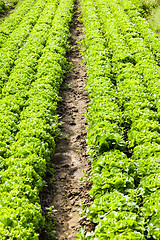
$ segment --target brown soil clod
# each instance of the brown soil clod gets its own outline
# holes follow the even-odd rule
[[[48,226],[42,233],[40,239],[72,240],[77,239],[76,235],[84,223],[80,219],[80,215],[78,214],[81,209],[80,202],[86,203],[89,201],[89,197],[88,193],[90,188],[90,184],[79,180],[80,178],[84,177],[84,172],[87,173],[90,169],[90,164],[87,158],[86,143],[84,139],[86,135],[86,124],[84,116],[87,110],[87,105],[88,99],[86,94],[84,94],[84,90],[86,83],[86,72],[85,68],[82,64],[81,55],[78,41],[83,38],[82,29],[82,24],[79,19],[78,3],[76,3],[74,16],[73,17],[73,22],[71,29],[72,38],[71,43],[72,47],[68,55],[69,56],[69,60],[73,66],[70,75],[65,80],[61,88],[60,94],[63,100],[59,105],[59,114],[63,123],[61,127],[62,137],[56,140],[56,149],[53,157],[52,162],[56,171],[54,174],[55,182],[54,182],[44,189],[41,195],[41,202],[44,215],[47,215],[46,207],[53,206],[55,211],[52,216],[52,224],[55,220],[55,236],[47,236],[47,232]]]

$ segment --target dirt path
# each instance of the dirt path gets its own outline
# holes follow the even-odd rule
[[[82,24],[78,19],[79,14],[77,8],[77,4],[76,4],[72,27],[71,28],[72,40],[71,44],[72,48],[69,54],[69,60],[73,66],[71,73],[63,83],[60,94],[64,101],[60,103],[59,110],[59,114],[63,123],[61,127],[62,139],[57,140],[55,153],[53,157],[52,162],[56,171],[54,175],[56,181],[49,186],[49,188],[45,188],[41,196],[43,209],[46,213],[45,206],[53,206],[56,211],[53,215],[52,220],[57,222],[56,227],[56,238],[52,237],[51,239],[66,240],[72,240],[76,239],[75,233],[78,233],[83,223],[80,219],[78,213],[81,207],[79,206],[80,202],[87,203],[89,198],[88,193],[90,185],[78,180],[84,176],[82,169],[87,173],[90,169],[90,165],[87,159],[86,147],[86,143],[84,139],[86,135],[85,122],[84,115],[87,110],[87,102],[89,101],[87,95],[84,90],[86,83],[85,84],[86,76],[86,71],[82,65],[79,44],[77,44],[77,40],[79,40],[83,37],[82,32]],[[49,239],[44,231],[40,239]]]

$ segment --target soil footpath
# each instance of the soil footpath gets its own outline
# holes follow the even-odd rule
[[[51,239],[66,240],[73,240],[77,238],[75,234],[78,233],[84,222],[84,220],[80,220],[80,215],[77,215],[81,209],[80,203],[83,202],[85,205],[89,200],[88,192],[90,188],[90,184],[79,180],[81,178],[90,170],[90,164],[87,158],[86,145],[85,139],[86,135],[86,129],[85,114],[87,110],[88,97],[85,91],[86,81],[86,70],[82,64],[80,48],[78,41],[84,37],[82,33],[82,24],[79,19],[79,15],[78,4],[76,4],[71,29],[72,40],[71,41],[71,49],[68,55],[69,60],[72,66],[71,73],[69,73],[62,85],[60,95],[63,99],[58,108],[59,108],[60,121],[64,124],[60,126],[62,135],[61,138],[56,140],[56,148],[55,153],[52,159],[52,162],[56,171],[54,175],[56,181],[51,184],[48,182],[49,188],[45,187],[43,192],[41,195],[41,200],[43,211],[47,216],[46,207],[54,206],[54,208],[52,220],[56,222],[55,227],[55,237],[52,235]],[[39,239],[48,239],[46,231],[44,231]]]

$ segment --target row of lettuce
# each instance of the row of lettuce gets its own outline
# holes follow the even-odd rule
[[[22,49],[33,30],[35,25],[38,26],[38,25],[37,21],[41,18],[41,14],[45,15],[44,14],[43,11],[47,3],[47,0],[37,0],[33,6],[31,5],[30,9],[27,14],[24,14],[24,16],[20,22],[17,26],[13,26],[15,27],[14,29],[12,24],[10,27],[10,21],[6,21],[3,26],[2,24],[0,40],[1,44],[0,51],[0,98],[3,98],[4,96],[3,92],[3,88],[6,87],[7,82],[11,72],[13,68],[16,64],[16,60],[20,59],[19,58],[19,54],[23,54]],[[26,7],[28,8],[29,7],[26,3]],[[12,14],[11,16],[11,21],[12,19]],[[7,29],[11,29],[7,31]],[[31,41],[31,36],[30,39]]]
[[[0,15],[1,13],[3,17],[3,14],[7,13],[10,9],[11,8],[12,8],[17,4],[19,0],[7,0],[9,1],[5,0],[0,0]]]
[[[2,0],[0,2],[0,13],[3,13],[7,8],[7,7],[4,1]]]
[[[16,9],[14,9],[13,13],[7,18],[5,18],[3,23],[1,24],[0,33],[0,46],[1,48],[3,43],[4,44],[7,38],[8,38],[10,33],[14,31],[14,30],[20,23],[29,10],[33,7],[36,1],[32,0],[26,0],[22,1],[22,0],[19,3],[19,4]]]
[[[58,95],[67,63],[65,57],[68,46],[68,40],[70,36],[69,27],[72,18],[73,4],[72,0],[38,0],[32,2],[30,11],[29,8],[29,1],[22,3],[26,8],[21,16],[21,11],[14,12],[11,18],[19,19],[13,23],[9,19],[5,22],[10,25],[10,31],[1,48],[1,63],[5,70],[1,72],[3,82],[0,103],[0,127],[1,131],[0,136],[0,205],[0,239],[39,239],[39,233],[44,224],[44,219],[40,204],[39,193],[44,184],[43,178],[45,173],[47,163],[49,163],[50,157],[54,150],[55,145],[54,140],[58,124],[57,103],[60,99]],[[2,28],[5,29],[5,23]]]
[[[85,38],[83,42],[83,56],[87,65],[88,75],[87,89],[89,93],[90,103],[88,108],[87,119],[89,123],[87,137],[88,148],[91,156],[92,166],[92,177],[93,185],[90,193],[93,198],[93,202],[86,210],[86,216],[95,226],[93,231],[89,232],[82,231],[79,238],[82,239],[133,239],[160,239],[160,207],[159,203],[160,197],[160,126],[159,127],[160,118],[159,114],[160,110],[160,70],[159,66],[160,54],[159,49],[160,41],[152,31],[135,6],[130,0],[81,0],[82,20],[85,27]]]

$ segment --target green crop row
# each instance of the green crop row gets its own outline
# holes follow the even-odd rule
[[[160,239],[159,208],[159,176],[160,166],[159,159],[159,110],[159,79],[160,71],[150,49],[145,45],[145,41],[135,32],[134,25],[126,21],[125,14],[115,1],[90,0],[86,1],[81,1],[84,26],[86,30],[85,43],[84,42],[85,53],[84,53],[88,71],[88,81],[87,88],[91,102],[89,106],[87,118],[89,122],[87,138],[87,143],[92,157],[93,183],[92,189],[90,193],[94,200],[89,209],[86,210],[88,218],[95,224],[95,229],[93,232],[80,234],[80,239]]]
[[[3,11],[6,10],[6,6],[4,1],[2,0],[0,0],[0,13],[1,13],[5,12]]]
[[[143,18],[139,12],[136,7],[132,2],[131,0],[127,0],[121,1],[118,0],[118,2],[121,6],[122,4],[123,9],[130,20],[134,25],[139,34],[144,40],[146,43],[148,47],[152,52],[155,57],[155,58],[159,65],[160,65],[160,55],[159,51],[160,47],[160,40],[156,33],[154,33],[152,29],[149,27],[149,23],[147,22],[145,18]]]
[[[57,104],[59,100],[58,94],[60,85],[62,81],[66,63],[65,57],[68,46],[68,39],[70,35],[69,30],[69,23],[71,22],[73,6],[73,0],[61,0],[54,17],[51,17],[55,10],[55,5],[50,1],[47,8],[48,12],[45,17],[46,25],[39,23],[39,35],[35,34],[34,39],[39,36],[39,41],[34,42],[32,37],[32,47],[30,51],[34,50],[27,60],[25,53],[23,63],[24,73],[18,83],[15,83],[6,95],[2,100],[11,97],[17,97],[17,101],[13,106],[10,100],[11,107],[16,107],[10,110],[10,116],[16,113],[15,119],[19,114],[19,120],[8,125],[12,126],[17,124],[15,132],[13,130],[9,136],[15,135],[15,140],[9,148],[10,152],[9,156],[0,159],[1,172],[0,199],[0,239],[38,239],[39,233],[44,224],[44,220],[39,202],[39,192],[42,188],[44,183],[42,178],[45,174],[46,164],[50,159],[51,153],[54,153],[54,138],[58,123],[58,117],[56,112]],[[30,79],[29,82],[30,87],[28,88],[28,83],[25,84],[25,80]],[[17,69],[17,77],[18,75],[18,67],[19,62],[14,69]],[[24,94],[21,85],[22,81],[24,85]],[[26,77],[26,68],[30,69]],[[31,74],[36,66],[34,76]],[[52,25],[49,31],[49,24]],[[34,64],[31,62],[32,56]],[[44,43],[45,47],[42,46]],[[13,87],[13,92],[11,91]]]
[[[3,17],[3,14],[7,13],[7,11],[9,11],[11,7],[12,7],[18,3],[18,0],[12,0],[8,2],[7,0],[7,2],[4,0],[0,0],[0,13]]]
[[[1,117],[2,121],[0,122],[2,139],[1,140],[2,143],[1,148],[1,157],[7,158],[11,153],[10,149],[10,145],[15,141],[15,135],[18,130],[17,125],[20,120],[20,114],[26,105],[26,102],[28,98],[28,92],[31,87],[31,83],[35,81],[36,74],[38,65],[38,60],[41,56],[46,43],[55,13],[57,6],[57,2],[48,1],[42,13],[34,27],[29,37],[26,41],[17,59],[14,64],[16,64],[12,70],[10,75],[9,75],[7,84],[2,88],[2,97],[0,100],[0,109]]]
[[[5,44],[5,42],[13,30],[19,25],[21,21],[34,4],[35,4],[35,0],[27,0],[23,1],[21,0],[16,8],[13,13],[9,15],[9,17],[5,19],[5,21],[1,24],[0,33],[0,47],[2,47],[2,44]]]
[[[141,17],[138,11],[136,11],[135,7],[130,2],[125,0],[123,1],[116,0],[114,1],[108,5],[107,5],[105,1],[104,3],[111,11],[117,20],[117,28],[118,26],[120,32],[125,35],[126,42],[127,40],[129,44],[133,44],[130,41],[133,37],[142,39],[141,40],[140,44],[141,46],[140,48],[141,52],[144,48],[144,52],[148,51],[148,50],[152,52],[153,56],[159,65],[160,57],[159,49],[160,45],[160,41],[158,37],[149,27],[149,25],[146,20]],[[138,41],[136,44],[139,45]],[[147,56],[146,52],[145,55]]]
[[[108,14],[108,20],[106,21],[105,15],[101,16],[107,12],[107,10],[104,3],[100,0],[101,4],[100,8],[101,18],[104,24],[106,38],[107,37],[108,39],[109,33],[111,38],[108,42],[108,49],[112,55],[112,71],[114,74],[116,85],[116,98],[118,98],[119,105],[125,113],[129,121],[135,123],[135,117],[138,121],[140,117],[151,120],[155,121],[155,124],[159,124],[158,114],[159,110],[159,102],[158,100],[160,95],[159,86],[160,69],[157,65],[157,63],[154,59],[153,55],[149,52],[148,48],[146,48],[142,39],[135,35],[131,38],[132,34],[127,33],[128,25],[126,24],[121,24],[125,30],[121,30],[121,34],[118,33],[116,26],[118,26],[118,21],[114,21],[116,18],[120,20],[120,15],[115,15],[117,10],[115,10],[114,14]],[[134,142],[130,143],[129,147],[133,147],[140,144],[140,142]],[[144,137],[148,143],[151,134]],[[107,27],[110,22],[114,23],[114,27]],[[134,110],[135,115],[136,116],[132,115]],[[139,112],[143,109],[142,113]],[[125,37],[125,41],[123,40]]]
[[[15,64],[15,60],[18,58],[18,54],[22,49],[22,48],[25,43],[27,38],[30,34],[34,26],[38,20],[44,8],[47,3],[47,0],[37,0],[37,1],[31,9],[24,17],[21,22],[15,30],[11,33],[3,46],[0,50],[0,98],[2,97],[1,94],[3,86],[5,85],[8,80],[11,71]]]

